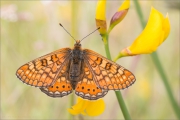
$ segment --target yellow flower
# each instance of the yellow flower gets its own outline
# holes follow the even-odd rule
[[[132,44],[132,45],[122,50],[119,55],[116,59],[116,60],[121,57],[134,55],[141,54],[148,54],[153,52],[157,49],[159,45],[161,45],[164,40],[168,37],[170,30],[170,24],[168,16],[168,13],[164,19],[163,15],[161,13],[152,7],[149,19],[147,24],[145,28],[142,33],[138,36]]]
[[[96,13],[96,19],[103,20],[105,21],[106,19],[106,14],[105,16],[106,12],[106,0],[98,0],[97,4]]]
[[[130,5],[130,0],[125,0],[121,6],[119,7],[118,11],[127,10],[129,9]]]
[[[123,20],[127,13],[130,6],[130,0],[125,0],[121,6],[120,6],[118,10],[113,16],[111,20],[110,25],[108,32],[109,34],[110,32],[117,24]]]
[[[97,116],[103,113],[103,112],[105,108],[105,104],[103,100],[104,99],[100,99],[91,101],[83,99],[79,97],[78,96],[77,103],[77,104],[73,106],[72,105],[72,109],[68,109],[69,112],[74,115],[81,114],[91,116]]]
[[[99,31],[101,35],[105,35],[107,32],[106,16],[106,0],[98,0],[96,11],[96,26],[101,28],[99,30]],[[124,18],[128,11],[130,4],[130,0],[125,0],[121,6],[120,6],[118,10],[113,16],[110,23],[110,26],[108,32],[109,34],[110,32],[114,27],[115,26]]]
[[[101,35],[107,34],[106,33],[107,29],[106,20],[106,0],[98,0],[96,11],[96,26],[101,28],[99,30],[99,31]]]

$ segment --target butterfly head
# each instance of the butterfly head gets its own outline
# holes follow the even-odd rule
[[[81,47],[80,41],[81,42],[80,40],[76,40],[76,43],[74,44],[74,48],[78,49],[82,48]]]

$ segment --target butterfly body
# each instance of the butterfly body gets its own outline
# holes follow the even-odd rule
[[[77,82],[78,82],[82,79],[83,71],[84,71],[83,68],[84,61],[83,60],[83,52],[81,48],[81,45],[78,41],[74,46],[74,47],[71,52],[70,59],[70,64],[68,72],[69,70],[69,78],[73,89],[75,89]]]
[[[39,87],[41,91],[51,97],[61,97],[65,96],[69,94],[74,90],[75,94],[85,99],[91,100],[95,100],[101,98],[106,95],[109,90],[120,90],[128,87],[135,82],[135,76],[128,70],[114,62],[91,50],[87,49],[81,49],[81,45],[78,39],[75,44],[73,49],[69,48],[63,48],[43,56],[27,63],[19,68],[16,73],[17,77],[22,81],[27,84],[32,86]]]

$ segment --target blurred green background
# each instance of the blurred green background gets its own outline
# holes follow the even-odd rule
[[[17,69],[23,64],[43,55],[64,47],[72,47],[74,42],[71,38],[58,24],[60,23],[77,39],[81,39],[92,31],[96,29],[95,20],[95,11],[97,1],[17,1],[1,1],[0,11],[1,13],[1,81],[1,119],[68,119],[70,116],[67,110],[70,106],[70,99],[72,95],[61,98],[51,98],[41,92],[38,88],[32,87],[22,83],[15,75]],[[130,88],[121,91],[132,119],[177,119],[172,108],[162,81],[151,59],[150,55],[140,55],[142,56],[126,57],[116,61],[121,65],[133,72],[137,80]],[[167,76],[175,98],[180,106],[179,90],[180,92],[179,73],[179,57],[180,53],[179,48],[180,33],[179,28],[180,26],[179,21],[179,1],[152,1],[147,0],[139,2],[142,8],[145,19],[147,21],[152,6],[165,15],[168,11],[171,25],[171,31],[169,37],[157,50],[162,64]],[[133,2],[131,2],[131,6],[127,15],[123,21],[113,29],[109,37],[111,54],[113,59],[117,55],[120,50],[130,45],[133,41],[141,32],[142,28]],[[110,91],[103,99],[105,100],[106,106],[104,113],[96,117],[91,117],[83,116],[84,119],[124,119],[124,118],[120,109],[114,92]],[[98,31],[97,31],[82,42],[83,48],[87,48],[95,51],[105,56],[104,46]],[[107,11],[106,15],[108,23],[109,24],[111,17],[117,10],[123,1],[107,1]],[[82,116],[75,116],[74,119],[82,119]]]

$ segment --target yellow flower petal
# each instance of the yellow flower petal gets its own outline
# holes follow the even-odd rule
[[[111,30],[119,23],[123,20],[127,13],[130,6],[130,0],[125,0],[116,13],[115,13],[111,19],[110,26],[108,30],[108,32],[109,34]]]
[[[78,97],[77,104],[76,103],[73,107],[72,105],[72,109],[68,109],[69,112],[74,115],[80,114],[84,114],[84,110],[85,110],[89,103],[85,100],[81,99],[83,98]]]
[[[129,55],[144,54],[151,53],[155,51],[158,47],[167,37],[170,31],[170,26],[168,17],[164,18],[162,14],[158,11],[152,7],[149,19],[147,24],[145,28],[142,33],[138,36],[132,44],[132,45],[122,50],[120,54],[123,55],[127,56],[127,54]],[[127,52],[125,51],[129,51],[129,53],[124,53],[122,52]]]
[[[77,104],[71,107],[75,110],[82,111],[87,107],[88,103],[89,102],[85,102],[87,101],[83,99],[82,98],[78,97]]]
[[[86,109],[86,113],[90,116],[97,116],[103,113],[105,108],[105,104],[103,100],[104,99],[100,99],[95,101],[90,101],[90,103]]]
[[[106,34],[107,29],[106,20],[106,0],[98,0],[96,11],[96,25],[98,29],[100,27],[99,31],[101,35]]]
[[[68,112],[72,114],[72,115],[76,115],[81,114],[82,111],[80,112],[76,110],[72,109],[68,109]],[[83,115],[84,115],[84,114],[83,113]]]
[[[118,10],[118,11],[125,10],[129,9],[130,5],[130,0],[125,0]]]
[[[73,115],[81,114],[86,115],[93,116],[97,116],[103,113],[104,109],[105,109],[105,105],[103,100],[102,99],[96,100],[91,101],[82,99],[83,98],[78,97],[77,104],[76,103],[73,107],[72,105],[72,109],[68,109],[69,112]]]
[[[96,11],[96,19],[103,20],[105,21],[106,19],[106,0],[98,0]]]
[[[162,30],[162,18],[160,14],[153,8],[152,8],[149,20],[144,30],[140,35],[133,43],[129,48],[129,50],[130,50],[132,54],[137,54],[150,53],[154,51],[155,51],[159,44],[158,39],[160,39],[163,31]]]

